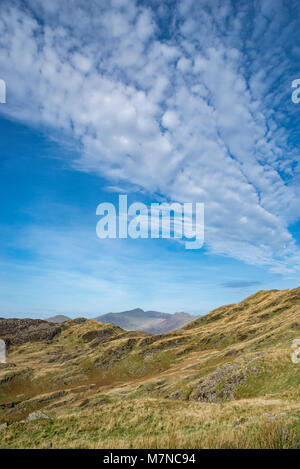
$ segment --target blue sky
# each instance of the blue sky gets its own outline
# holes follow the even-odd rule
[[[299,285],[300,257],[300,193],[299,128],[300,106],[291,101],[291,82],[300,76],[299,2],[276,0],[261,1],[197,0],[137,2],[133,0],[52,2],[5,0],[0,4],[0,78],[6,81],[8,102],[0,105],[1,213],[0,230],[0,315],[42,317],[58,313],[89,316],[139,307],[170,312],[183,311],[200,314],[220,305],[235,302],[260,289],[291,288]],[[96,206],[103,201],[117,203],[119,192],[128,194],[129,202],[140,201],[149,204],[156,201],[205,202],[205,245],[200,251],[186,251],[183,244],[173,240],[151,239],[101,240],[96,237]]]

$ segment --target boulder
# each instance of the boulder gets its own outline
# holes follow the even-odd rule
[[[31,412],[28,416],[28,417],[21,421],[21,422],[25,423],[33,421],[39,419],[50,419],[50,417],[45,413],[41,411],[34,411],[36,412]]]

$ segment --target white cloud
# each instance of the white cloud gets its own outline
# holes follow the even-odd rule
[[[273,88],[288,62],[282,43],[297,24],[287,20],[284,29],[280,12],[285,6],[278,0],[278,10],[267,1],[251,5],[255,22],[245,35],[249,19],[249,9],[243,1],[235,13],[230,2],[182,1],[176,6],[169,40],[159,37],[158,15],[166,20],[171,11],[167,7],[158,11],[126,1],[91,2],[88,7],[80,0],[70,9],[67,2],[62,5],[55,1],[50,5],[34,0],[27,9],[19,3],[2,2],[0,23],[1,70],[7,83],[9,102],[1,111],[36,126],[43,125],[71,136],[82,146],[80,159],[69,162],[75,168],[104,175],[116,185],[126,182],[163,195],[169,200],[206,202],[206,241],[210,250],[256,264],[271,265],[273,269],[298,269],[299,251],[288,230],[288,224],[300,218],[299,192],[296,166],[298,154],[288,143],[288,132],[280,127],[280,114],[274,112],[283,94],[282,87],[276,93]],[[257,51],[257,45],[263,38],[269,49]],[[35,14],[44,20],[38,23]],[[177,18],[179,27],[172,26]]]
[[[177,115],[176,112],[169,110],[165,112],[162,118],[162,123],[164,127],[172,129],[173,128],[175,128],[176,129],[179,124],[179,120]]]

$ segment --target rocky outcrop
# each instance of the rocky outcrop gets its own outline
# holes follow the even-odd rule
[[[199,381],[197,385],[193,390],[189,397],[189,400],[193,400],[205,402],[210,402],[229,401],[235,399],[235,393],[239,386],[245,383],[251,373],[255,373],[259,370],[255,366],[249,367],[241,367],[239,362],[235,362],[226,364],[218,368],[212,373]]]
[[[10,367],[10,370],[2,372],[0,376],[0,386],[4,384],[12,381],[16,378],[21,378],[25,376],[27,374],[32,371],[32,368],[28,367],[22,368],[17,368],[13,366],[14,367]],[[0,370],[1,372],[1,367]]]
[[[20,345],[27,342],[44,341],[48,341],[52,339],[61,332],[61,328],[56,325],[43,320],[27,319],[8,319],[0,318],[0,339],[4,340],[7,346],[14,345]]]
[[[32,412],[28,415],[26,419],[20,421],[23,423],[25,423],[33,421],[39,419],[48,419],[50,418],[47,414],[42,411],[35,411],[37,412]]]
[[[92,342],[91,346],[95,347],[106,340],[106,339],[110,339],[115,336],[118,337],[118,335],[122,334],[123,330],[120,328],[116,326],[112,325],[108,325],[106,328],[102,329],[98,329],[92,330],[82,335],[82,339],[85,343]]]

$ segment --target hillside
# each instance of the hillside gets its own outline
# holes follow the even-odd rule
[[[0,448],[56,447],[91,448],[231,448],[260,447],[265,448],[300,447],[300,365],[291,361],[292,340],[300,337],[300,287],[292,290],[258,292],[238,304],[223,306],[175,331],[166,334],[150,335],[144,332],[126,331],[115,325],[82,319],[64,322],[52,337],[34,334],[34,324],[31,330],[35,340],[27,333],[20,342],[15,340],[16,332],[0,319],[0,332],[10,342],[7,364],[0,364]]]
[[[195,316],[185,313],[180,313],[170,314],[154,311],[145,311],[141,308],[137,308],[132,310],[118,313],[109,313],[95,318],[96,321],[107,323],[112,323],[128,331],[132,331],[134,330],[148,332],[154,334],[166,333],[180,328],[187,323],[193,320]]]

